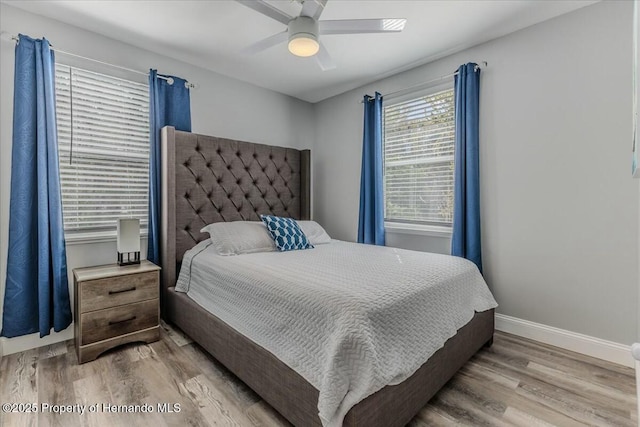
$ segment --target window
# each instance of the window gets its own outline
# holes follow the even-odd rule
[[[117,218],[125,216],[141,219],[141,229],[147,229],[149,146],[149,104],[148,85],[71,67],[56,63],[56,100],[60,171],[64,221],[64,229],[68,232],[87,232],[115,230]]]
[[[451,227],[453,216],[454,149],[455,124],[454,107],[454,89],[450,88],[432,94],[410,98],[384,106],[384,171],[385,221],[424,224]]]

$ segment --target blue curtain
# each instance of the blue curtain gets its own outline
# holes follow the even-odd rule
[[[385,245],[384,221],[383,174],[382,139],[382,95],[376,91],[374,98],[367,95],[364,98],[364,121],[363,144],[361,174],[358,238],[358,243]]]
[[[459,67],[455,80],[455,150],[454,185],[454,206],[452,247],[451,251],[452,255],[463,257],[475,263],[482,273],[480,218],[479,159],[479,96],[480,68],[474,63],[469,63]]]
[[[13,337],[39,332],[41,337],[49,334],[52,326],[56,332],[66,329],[72,321],[69,297],[65,243],[64,236],[59,172],[55,104],[54,71],[55,67],[54,54],[47,39],[36,40],[20,34],[15,55],[14,99],[9,233],[7,270],[3,312],[3,326],[0,336]]]
[[[165,126],[172,126],[181,131],[191,131],[190,96],[189,90],[186,86],[186,80],[173,76],[158,75],[157,70],[151,69],[149,75],[150,111],[150,152],[149,185],[148,238],[147,259],[160,266],[160,243],[159,236],[161,200],[161,149],[160,130]]]

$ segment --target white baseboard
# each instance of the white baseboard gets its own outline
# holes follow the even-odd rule
[[[73,323],[63,331],[57,333],[53,332],[50,335],[40,338],[38,333],[12,338],[0,338],[0,348],[4,354],[4,356],[15,353],[53,344],[75,338],[74,337],[74,325]]]
[[[572,351],[629,367],[635,367],[635,362],[632,356],[630,346],[617,343],[569,331],[533,322],[501,314],[495,314],[495,326],[497,330],[513,334]]]

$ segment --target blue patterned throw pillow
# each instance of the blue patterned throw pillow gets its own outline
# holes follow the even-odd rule
[[[275,243],[278,250],[285,251],[315,248],[310,243],[305,235],[295,220],[291,218],[287,218],[268,215],[261,215],[261,219],[265,224]]]

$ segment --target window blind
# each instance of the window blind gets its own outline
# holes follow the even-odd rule
[[[385,221],[406,222],[451,226],[453,215],[454,148],[455,123],[454,106],[454,89],[448,89],[443,91],[393,104],[384,107],[384,169]]]
[[[149,147],[149,98],[147,85],[56,63],[56,107],[62,199],[65,231],[90,231],[115,230],[118,217],[140,218],[142,230],[147,228]]]

